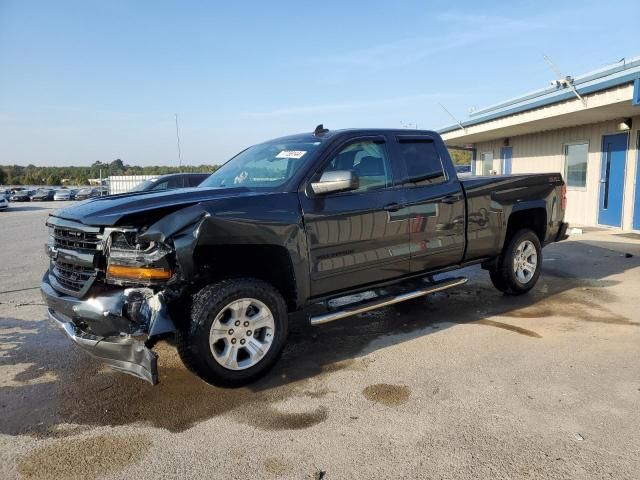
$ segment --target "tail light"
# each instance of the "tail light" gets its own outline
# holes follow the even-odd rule
[[[561,188],[562,198],[561,204],[563,210],[566,210],[567,202],[567,189],[566,184],[563,184]]]

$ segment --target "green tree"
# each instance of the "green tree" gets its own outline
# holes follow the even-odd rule
[[[56,186],[61,184],[61,179],[59,175],[55,174],[50,174],[47,178],[46,184],[52,186]]]

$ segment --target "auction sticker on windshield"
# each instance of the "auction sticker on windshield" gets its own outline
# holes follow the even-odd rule
[[[307,153],[306,151],[292,150],[284,150],[282,151],[276,155],[276,158],[285,158],[300,159],[303,155]]]

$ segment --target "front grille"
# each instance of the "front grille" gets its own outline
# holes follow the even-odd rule
[[[49,275],[52,286],[58,291],[78,297],[82,297],[88,290],[96,279],[96,257],[100,254],[102,237],[100,228],[89,226],[55,217],[49,217],[47,224],[50,228],[50,237],[48,249],[51,260]]]
[[[74,292],[81,292],[93,278],[95,271],[93,267],[88,267],[64,262],[57,260],[52,260],[53,273],[59,284],[67,290]]]
[[[52,229],[52,234],[54,242],[54,246],[57,248],[74,249],[94,251],[97,250],[101,240],[101,236],[99,233],[79,231],[61,227],[53,226]]]

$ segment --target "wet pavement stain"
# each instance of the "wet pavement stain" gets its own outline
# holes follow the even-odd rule
[[[258,412],[248,419],[247,423],[264,430],[297,430],[306,429],[325,421],[328,417],[328,410],[323,407],[319,407],[309,412],[281,412],[273,407],[269,407],[263,411]]]
[[[524,335],[529,337],[538,338],[542,338],[541,335],[531,330],[505,323],[486,319],[480,319],[472,323],[474,324],[485,325],[494,327],[506,330]]]
[[[263,461],[264,468],[266,472],[272,475],[278,476],[282,476],[290,472],[291,468],[288,464],[281,460],[277,458],[273,457],[268,457]]]
[[[388,406],[398,406],[407,402],[411,393],[409,387],[402,385],[380,384],[374,384],[366,387],[361,393],[370,401]]]
[[[544,327],[564,331],[582,321],[634,326],[639,325],[608,310],[605,305],[616,300],[616,295],[608,288],[619,284],[614,280],[602,280],[545,274],[536,290],[519,297],[504,296],[487,284],[485,271],[466,270],[474,285],[431,296],[408,305],[402,311],[392,306],[309,330],[291,325],[289,341],[281,360],[266,377],[245,388],[231,390],[217,388],[203,382],[184,368],[173,347],[163,341],[157,345],[161,383],[153,387],[137,379],[110,370],[75,347],[55,328],[42,321],[29,322],[29,330],[23,329],[24,321],[12,318],[0,318],[4,344],[12,344],[0,357],[0,372],[13,382],[10,387],[2,388],[0,433],[11,435],[27,434],[37,438],[59,438],[75,436],[96,426],[117,426],[141,423],[173,432],[181,432],[201,423],[223,415],[234,421],[266,430],[311,428],[328,419],[327,412],[321,408],[322,397],[332,393],[330,382],[333,375],[358,375],[368,369],[370,352],[464,324],[476,322],[534,338],[538,333],[522,327],[533,325],[537,317],[559,317],[556,325]],[[520,327],[494,321],[491,317],[521,318]],[[604,274],[612,275],[624,268],[613,258]],[[372,387],[367,390],[374,400],[385,398]],[[282,403],[295,407],[293,413],[279,409]],[[567,271],[575,264],[555,265]],[[53,380],[45,382],[36,381],[50,374]],[[16,365],[32,365],[19,371]]]
[[[151,446],[150,439],[143,435],[121,436],[104,435],[90,438],[64,440],[36,449],[21,459],[18,464],[18,470],[25,479],[83,479],[94,478],[119,471],[142,460]]]
[[[620,325],[636,326],[640,326],[640,323],[631,321],[629,318],[619,315],[609,310],[600,304],[589,300],[585,298],[589,293],[593,294],[593,291],[579,291],[577,292],[569,292],[549,298],[535,304],[505,312],[501,315],[509,317],[530,319],[557,316],[569,317],[581,321]]]

